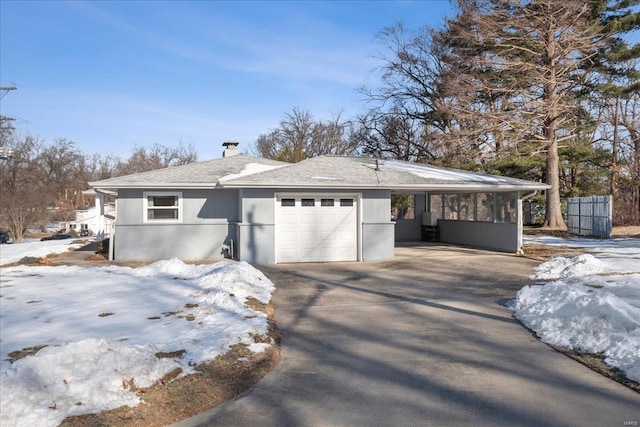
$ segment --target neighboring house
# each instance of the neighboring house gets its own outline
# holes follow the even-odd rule
[[[111,204],[103,204],[101,208],[99,201],[99,197],[91,190],[86,194],[95,195],[98,200],[97,206],[87,207],[80,207],[75,210],[75,220],[68,223],[67,228],[75,231],[82,235],[109,235],[115,222],[115,206]]]
[[[112,259],[158,259],[174,257],[190,260],[229,257],[256,263],[339,261],[370,261],[393,257],[395,241],[419,241],[423,239],[424,225],[436,228],[440,241],[515,253],[522,247],[521,204],[525,194],[549,188],[546,184],[393,160],[355,157],[321,156],[293,164],[237,154],[236,143],[226,143],[224,158],[109,179],[90,183],[97,193],[116,195],[117,219],[112,244]],[[391,221],[391,198],[392,194],[409,195],[413,201],[413,217]]]

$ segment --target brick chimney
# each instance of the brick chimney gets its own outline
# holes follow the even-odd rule
[[[237,147],[239,144],[239,142],[225,142],[222,144],[225,148],[223,152],[223,157],[230,157],[239,154]]]

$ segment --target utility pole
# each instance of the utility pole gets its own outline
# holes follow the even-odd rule
[[[9,92],[17,89],[17,88],[14,83],[10,86],[6,87],[0,87],[0,100]]]
[[[0,134],[4,134],[6,132],[8,135],[14,128],[11,123],[16,119],[0,114]],[[10,161],[13,156],[13,149],[9,147],[2,146],[0,149],[0,160]],[[4,87],[0,87],[0,100],[2,100],[7,93],[16,89],[15,83],[10,86]],[[4,136],[1,140],[4,141]]]

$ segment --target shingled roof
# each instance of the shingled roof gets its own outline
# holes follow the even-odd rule
[[[216,186],[220,178],[232,175],[238,175],[250,165],[257,165],[254,169],[257,173],[274,167],[281,167],[291,164],[283,162],[240,154],[234,156],[170,167],[151,171],[117,177],[88,183],[91,187],[103,189],[137,188],[212,188]]]
[[[224,187],[301,188],[353,188],[357,189],[376,188],[402,190],[475,191],[498,191],[539,190],[550,188],[547,184],[511,178],[477,173],[410,162],[359,157],[333,156],[326,155],[309,159],[288,166],[267,171],[233,178],[229,177],[220,179],[220,184]]]
[[[372,188],[413,191],[523,191],[548,189],[548,185],[536,182],[452,169],[404,161],[342,156],[320,156],[293,164],[244,155],[229,157],[130,175],[89,183],[92,187],[102,189],[135,188],[208,188],[219,187],[228,188],[365,189]]]

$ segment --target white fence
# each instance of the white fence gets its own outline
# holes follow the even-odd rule
[[[567,223],[569,231],[576,234],[606,238],[610,238],[612,231],[612,196],[594,196],[590,197],[567,198]]]

